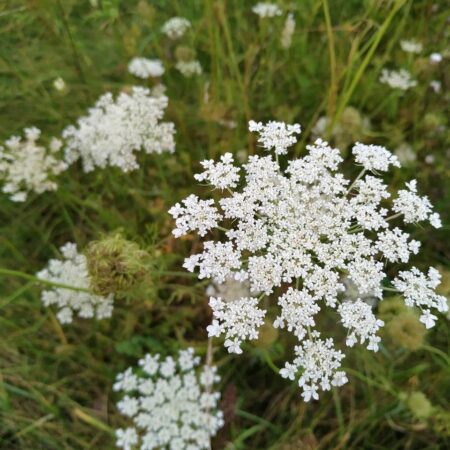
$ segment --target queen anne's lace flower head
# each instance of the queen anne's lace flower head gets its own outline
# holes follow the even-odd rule
[[[413,53],[417,54],[421,53],[423,49],[423,45],[419,42],[415,40],[403,40],[399,42],[402,50],[408,53]]]
[[[201,75],[203,71],[200,62],[197,60],[192,60],[190,61],[178,61],[175,66],[176,68],[184,77],[189,78],[195,75]]]
[[[170,210],[176,222],[175,236],[181,236],[191,231],[198,231],[200,235],[223,236],[219,241],[204,237],[203,251],[185,258],[184,267],[191,272],[199,269],[199,279],[207,278],[217,285],[232,279],[249,286],[251,292],[226,300],[216,293],[209,299],[214,316],[207,333],[211,336],[225,336],[225,345],[230,352],[240,353],[243,341],[255,339],[267,313],[260,304],[263,297],[271,295],[277,298],[279,310],[273,326],[292,332],[299,341],[294,362],[287,363],[281,374],[291,380],[298,376],[305,400],[317,398],[319,389],[328,390],[331,385],[340,386],[348,380],[339,367],[344,354],[335,349],[332,339],[322,338],[317,329],[317,317],[322,308],[331,308],[348,331],[347,346],[365,342],[370,350],[377,351],[380,339],[376,334],[383,325],[364,298],[383,299],[383,284],[387,282],[386,264],[408,262],[410,255],[418,253],[420,244],[395,225],[403,218],[406,223],[427,220],[438,226],[439,218],[426,198],[417,196],[415,180],[407,184],[410,190],[391,195],[387,186],[377,175],[400,165],[398,159],[383,147],[357,143],[353,148],[354,162],[363,169],[352,183],[338,171],[343,159],[338,151],[319,138],[314,144],[307,146],[307,154],[300,159],[288,160],[284,170],[272,156],[251,156],[242,167],[236,166],[231,155],[227,153],[217,162],[207,160],[202,163],[204,171],[195,178],[214,189],[220,200],[201,200],[193,194]],[[412,279],[402,272],[394,283],[397,290],[404,293],[410,306],[420,307],[424,312],[423,320],[430,326],[435,317],[429,314],[430,308],[444,309],[441,299],[432,292],[438,279],[432,270],[429,280],[420,278],[421,290],[408,288]],[[301,126],[270,122],[266,125],[251,121],[250,130],[260,132],[259,142],[268,150],[272,149],[277,155],[285,153],[295,142]],[[345,292],[351,282],[353,292],[349,295]],[[420,276],[414,272],[414,280]]]
[[[55,181],[55,177],[67,169],[67,164],[58,158],[58,153],[62,146],[62,142],[54,137],[47,148],[37,143],[40,136],[41,132],[38,128],[32,127],[24,130],[25,136],[24,140],[17,136],[13,136],[5,142],[5,147],[0,146],[0,180],[3,181],[2,191],[10,196],[11,201],[21,202],[26,200],[28,193],[32,192],[40,194],[46,191],[53,191],[57,189],[57,184]]]
[[[267,2],[261,2],[252,7],[252,11],[261,18],[270,18],[282,15],[282,11],[279,7],[279,6],[273,3]]]
[[[398,277],[394,279],[393,284],[403,295],[405,299],[405,304],[410,307],[418,307],[422,313],[420,320],[428,328],[433,328],[438,317],[430,313],[433,307],[440,312],[447,312],[448,308],[447,299],[443,296],[435,293],[435,288],[440,284],[441,276],[439,272],[434,268],[429,269],[427,277],[415,267],[412,267],[410,271],[401,271]]]
[[[264,317],[267,312],[257,307],[259,301],[255,298],[240,298],[233,301],[225,302],[220,298],[211,297],[209,304],[213,312],[213,322],[207,329],[209,336],[219,336],[224,333],[226,337],[224,346],[228,348],[229,352],[239,354],[243,352],[240,346],[243,341],[250,340],[258,338],[258,329],[264,322]]]
[[[122,91],[115,100],[111,93],[104,94],[89,111],[88,115],[79,119],[76,126],[69,126],[63,132],[63,136],[66,140],[65,158],[69,164],[81,158],[85,172],[93,171],[95,167],[117,166],[126,172],[138,168],[135,151],[143,151],[148,154],[152,153],[173,152],[175,148],[174,137],[175,130],[173,123],[161,121],[169,99],[165,96],[155,97],[151,95],[150,90],[142,87],[134,87],[130,95]]]
[[[102,296],[91,294],[90,278],[87,267],[86,257],[78,252],[75,244],[71,243],[67,243],[60,248],[63,260],[51,259],[48,263],[48,267],[37,273],[38,278],[50,282],[63,285],[69,287],[56,287],[42,292],[42,301],[45,306],[56,305],[59,310],[56,316],[62,324],[72,323],[74,314],[84,318],[91,318],[102,319],[111,317],[113,308],[113,295]]]
[[[414,87],[417,85],[417,81],[414,80],[409,72],[405,69],[401,69],[397,71],[393,70],[383,69],[380,78],[380,82],[389,86],[394,89],[398,89],[404,91]]]
[[[270,121],[265,125],[259,122],[251,121],[249,123],[249,129],[250,131],[259,133],[258,142],[267,150],[273,150],[278,155],[287,154],[287,148],[291,146],[297,142],[296,134],[300,134],[301,128],[299,124],[287,125],[285,123],[281,122]]]
[[[131,74],[143,79],[146,79],[150,77],[161,77],[164,73],[164,67],[162,63],[159,59],[149,59],[141,57],[135,57],[129,62],[128,66],[128,70]]]
[[[120,412],[133,421],[133,426],[116,430],[117,446],[125,450],[136,448],[143,450],[164,449],[183,449],[198,450],[210,448],[210,440],[223,425],[223,413],[217,408],[220,394],[213,390],[214,384],[220,380],[215,367],[207,366],[198,369],[200,359],[195,356],[192,348],[180,351],[177,360],[169,356],[163,360],[159,354],[152,355],[148,354],[139,361],[140,370],[135,371],[131,368],[118,375],[113,390],[122,392],[124,396],[117,406]]]
[[[400,167],[400,163],[397,157],[381,146],[373,145],[368,145],[357,143],[353,146],[352,152],[355,157],[355,161],[363,166],[366,171],[388,171],[390,165]]]
[[[191,24],[189,20],[185,18],[179,17],[174,17],[165,22],[162,28],[162,32],[167,35],[171,39],[177,39],[183,36],[186,32],[191,26]]]

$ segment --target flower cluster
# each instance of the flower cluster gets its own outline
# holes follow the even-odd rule
[[[408,53],[413,53],[417,54],[421,53],[423,49],[423,45],[419,42],[414,40],[403,40],[399,42],[402,50]]]
[[[258,307],[258,300],[255,298],[239,298],[236,300],[226,302],[219,298],[211,297],[209,304],[213,312],[213,323],[207,327],[208,336],[219,336],[225,333],[226,339],[224,344],[230,353],[242,354],[241,343],[246,340],[258,339],[258,328],[263,325],[266,312]]]
[[[67,162],[71,163],[81,158],[85,172],[91,171],[96,167],[104,168],[109,165],[118,167],[127,172],[139,167],[134,152],[142,150],[147,154],[151,153],[174,152],[175,147],[174,138],[174,124],[169,122],[161,122],[168,100],[165,96],[153,97],[149,89],[135,86],[130,94],[123,92],[114,100],[113,95],[108,93],[100,97],[94,107],[89,110],[89,114],[79,119],[76,126],[69,126],[63,132],[63,136],[66,140],[65,158]]]
[[[403,69],[397,70],[399,71],[393,70],[383,69],[380,78],[380,82],[386,84],[392,88],[401,90],[405,91],[416,86],[417,82],[413,79],[411,75],[407,70]]]
[[[205,239],[203,251],[185,258],[184,268],[192,272],[199,269],[199,278],[208,278],[218,285],[233,280],[250,285],[250,294],[224,301],[219,295],[210,299],[214,322],[207,328],[210,336],[225,335],[225,345],[230,352],[240,353],[242,341],[258,338],[258,328],[264,323],[265,311],[258,305],[264,296],[275,295],[280,311],[274,322],[274,327],[287,329],[297,337],[300,343],[296,350],[297,357],[293,364],[287,364],[281,375],[293,379],[298,371],[305,401],[317,397],[318,388],[328,389],[330,384],[341,385],[347,380],[338,369],[344,354],[334,349],[332,340],[321,338],[317,330],[319,312],[326,306],[333,309],[348,332],[347,346],[367,342],[370,350],[377,351],[379,339],[376,332],[384,323],[376,318],[365,298],[382,299],[387,263],[408,262],[410,255],[419,252],[420,243],[409,238],[409,234],[399,228],[401,215],[406,223],[428,220],[437,228],[440,223],[427,198],[417,195],[415,180],[408,183],[408,191],[401,190],[390,203],[391,191],[377,175],[400,165],[398,159],[383,147],[356,143],[352,150],[355,162],[362,170],[352,183],[337,170],[343,159],[338,150],[319,139],[307,146],[308,154],[300,159],[288,160],[284,171],[272,156],[251,156],[243,168],[235,165],[231,154],[226,154],[217,162],[208,160],[202,163],[204,170],[196,179],[211,186],[219,197],[217,203],[212,199],[202,200],[192,194],[169,211],[176,220],[175,236],[179,237],[196,230],[202,237],[214,230],[214,236],[224,235],[221,240]],[[432,291],[438,281],[433,270],[429,280],[420,279],[421,290],[416,287],[418,275],[407,277],[403,271],[394,285],[400,292],[404,292],[409,306],[418,306],[426,312],[432,308],[443,310],[444,305]],[[273,149],[277,155],[286,153],[289,146],[295,144],[301,126],[271,122],[265,125],[251,121],[248,128],[259,133],[258,141],[267,149]],[[347,296],[345,291],[350,284],[357,295]]]
[[[213,385],[220,380],[215,367],[205,366],[199,371],[195,369],[199,366],[200,358],[195,356],[192,348],[180,351],[177,360],[169,356],[163,360],[159,354],[152,355],[148,354],[139,361],[140,370],[134,371],[130,368],[118,375],[113,390],[124,392],[124,397],[118,404],[119,411],[127,417],[132,418],[134,426],[116,430],[118,447],[128,450],[138,445],[141,450],[164,449],[176,449],[197,450],[210,448],[210,440],[223,425],[223,413],[218,409],[219,393],[213,391]]]
[[[48,148],[37,144],[41,132],[38,128],[33,127],[24,129],[25,139],[23,140],[17,136],[13,136],[5,142],[5,147],[0,146],[0,178],[4,183],[2,189],[4,193],[9,194],[12,201],[19,202],[25,201],[29,192],[34,192],[38,194],[48,191],[52,191],[57,189],[57,185],[54,178],[66,169],[67,165],[58,158],[58,153],[62,146],[62,142],[54,137],[51,141]]]
[[[177,62],[175,66],[178,71],[185,77],[189,78],[195,75],[201,75],[203,71],[200,62],[197,60],[183,61],[181,60]]]
[[[261,18],[270,18],[278,16],[282,15],[282,11],[279,7],[279,6],[273,3],[267,2],[261,2],[252,7],[252,11]]]
[[[249,131],[256,132],[259,134],[258,142],[267,150],[273,150],[278,155],[286,154],[288,148],[297,142],[296,134],[300,134],[301,128],[299,124],[287,125],[282,122],[270,121],[266,124],[262,124],[262,122],[249,121]]]
[[[71,323],[75,314],[83,318],[94,318],[101,319],[111,317],[113,308],[113,298],[112,294],[105,296],[94,295],[91,291],[90,277],[88,271],[86,257],[78,252],[75,244],[71,243],[66,243],[60,250],[64,260],[52,259],[48,262],[47,268],[37,273],[37,277],[42,280],[56,284],[51,290],[46,290],[42,292],[42,300],[45,306],[56,305],[59,309],[57,316],[59,321],[64,324]]]
[[[178,17],[174,17],[165,22],[162,28],[162,32],[168,36],[169,38],[174,40],[182,37],[191,26],[190,21],[184,18]]]
[[[418,307],[421,311],[420,321],[425,324],[426,328],[432,328],[435,324],[437,317],[430,312],[433,307],[440,312],[447,312],[449,308],[446,297],[436,294],[434,290],[440,284],[441,276],[435,268],[430,268],[427,277],[415,267],[412,267],[410,271],[401,271],[398,277],[394,279],[393,284],[403,295],[405,299],[405,304],[410,307]]]
[[[149,59],[141,57],[135,57],[129,62],[128,67],[128,71],[132,74],[139,78],[146,79],[150,77],[161,77],[164,73],[164,67],[162,63],[159,59]]]

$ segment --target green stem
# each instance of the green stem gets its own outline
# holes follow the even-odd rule
[[[28,274],[23,272],[7,269],[0,268],[0,275],[10,276],[15,277],[26,279],[35,282],[39,284],[45,285],[53,287],[66,289],[83,292],[91,293],[91,291],[87,289],[77,287],[42,279],[36,276]]]

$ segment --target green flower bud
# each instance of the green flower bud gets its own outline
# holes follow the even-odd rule
[[[127,240],[120,233],[116,233],[106,236],[99,240],[91,242],[86,249],[85,254],[87,261],[88,270],[91,277],[91,285],[93,292],[99,295],[105,296],[111,293],[118,297],[125,297],[130,295],[130,291],[134,290],[144,283],[150,283],[149,269],[150,259],[150,255],[139,247],[137,244]]]
[[[426,333],[426,327],[420,322],[418,317],[413,312],[406,312],[400,314],[389,321],[386,326],[386,329],[392,341],[397,344],[412,351],[418,350],[422,346]]]
[[[427,398],[424,393],[419,391],[415,391],[410,394],[407,401],[407,405],[413,415],[417,418],[422,420],[428,418],[432,414],[433,408],[432,404]]]

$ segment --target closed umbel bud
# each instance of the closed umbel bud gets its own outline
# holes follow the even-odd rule
[[[85,253],[88,269],[91,279],[91,286],[94,292],[99,295],[106,295],[112,293],[116,296],[121,296],[125,297],[129,295],[131,291],[140,286],[144,282],[149,283],[149,269],[150,255],[135,243],[127,240],[120,233],[116,233],[106,236],[99,240],[91,242],[88,246]]]

